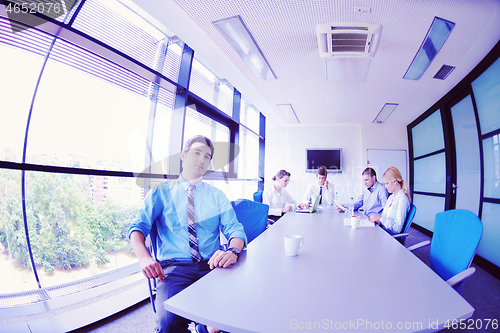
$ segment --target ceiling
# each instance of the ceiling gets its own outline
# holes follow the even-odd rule
[[[291,104],[301,124],[353,123],[372,123],[385,103],[395,103],[400,104],[386,122],[407,125],[440,99],[473,69],[500,39],[500,0],[340,0],[259,0],[232,1],[214,0],[133,0],[140,6],[186,42],[204,62],[220,77],[228,80],[276,126],[287,126],[287,122],[278,109],[277,104]],[[382,33],[377,52],[371,61],[366,81],[327,81],[325,59],[320,57],[315,30],[317,24],[329,22],[361,22],[382,24]],[[240,15],[274,72],[277,80],[259,81],[211,22]],[[445,44],[422,77],[416,81],[402,78],[423,41],[435,16],[454,22],[455,27]],[[445,81],[432,78],[443,64],[457,67]],[[359,6],[371,8],[369,13],[359,13],[354,9]]]

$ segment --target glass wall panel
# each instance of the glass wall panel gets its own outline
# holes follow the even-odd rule
[[[241,102],[240,113],[240,122],[250,129],[256,133],[259,133],[260,121],[260,112],[250,103],[242,96]]]
[[[500,221],[498,217],[500,214],[500,204],[487,203],[483,203],[482,216],[481,220],[483,225],[483,234],[477,250],[477,254],[493,263],[494,264],[500,267],[500,242],[498,241],[500,238]]]
[[[480,125],[482,134],[488,133],[496,129],[500,128],[500,59],[497,59],[494,63],[474,81],[472,82],[472,86],[478,111]]]
[[[141,201],[141,188],[136,185],[135,178],[127,178],[33,172],[27,172],[26,183],[26,204],[31,246],[41,282],[44,287],[65,283],[129,265],[138,261],[132,253],[127,233],[128,226],[134,218]]]
[[[10,293],[36,289],[37,287],[35,276],[32,270],[27,246],[22,209],[21,176],[21,171],[0,169],[0,193],[1,193],[0,206],[0,294]]]
[[[500,134],[483,140],[483,147],[484,169],[484,197],[500,199]]]
[[[209,170],[228,172],[230,144],[230,139],[229,137],[230,133],[229,128],[205,116],[198,112],[192,107],[188,107],[187,110],[184,131],[184,135],[183,144],[190,138],[196,135],[203,135],[209,138],[213,141],[215,152]]]
[[[121,3],[115,0],[87,0],[73,23],[72,27],[81,31],[111,46],[153,69],[157,69],[158,61],[161,56],[161,52],[166,36],[150,23],[130,9]]]
[[[54,47],[54,60],[49,60],[45,69],[35,101],[28,140],[27,159],[28,163],[110,170],[143,171],[146,151],[146,133],[151,102],[143,90],[141,95],[135,92],[142,87],[147,87],[147,82],[125,70],[101,59],[94,59],[87,52],[77,48],[71,48],[64,42],[58,41]],[[72,51],[73,61],[82,60],[81,66],[88,64],[95,67],[95,72],[102,68],[98,77],[62,63],[57,55]],[[113,78],[115,84],[110,83]]]
[[[445,207],[445,198],[443,197],[428,196],[424,195],[414,194],[413,199],[413,204],[417,207],[417,212],[413,221],[414,223],[427,229],[433,232],[435,217],[435,215],[440,212],[444,211]]]
[[[481,173],[479,143],[476,120],[471,97],[468,96],[450,108],[453,122],[455,141],[457,177],[456,202],[455,207],[458,209],[466,209],[471,211],[478,215],[479,211],[481,182]]]
[[[21,163],[22,159],[23,149],[28,116],[37,81],[44,61],[44,56],[50,45],[52,38],[32,30],[26,30],[13,34],[8,20],[0,18],[0,61],[2,65],[0,83],[0,99],[1,103],[0,112],[0,160]],[[15,59],[17,64],[22,64],[23,71],[21,76],[19,66],[8,66]]]
[[[414,157],[418,157],[430,153],[443,149],[444,149],[444,140],[440,109],[439,109],[416,126],[412,128],[413,152]]]
[[[438,154],[416,160],[414,160],[414,191],[417,191],[444,194],[446,189],[446,168],[445,153]]]
[[[239,135],[240,150],[239,154],[237,158],[239,162],[238,165],[238,178],[242,178],[253,179],[258,178],[259,158],[259,137],[255,134],[243,127],[240,127],[240,137]]]

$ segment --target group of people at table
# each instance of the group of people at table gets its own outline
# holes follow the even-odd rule
[[[362,193],[354,204],[353,210],[363,210],[366,217],[392,235],[400,233],[411,206],[408,185],[402,178],[400,171],[395,167],[389,167],[383,174],[384,185],[378,182],[375,170],[369,167],[362,172],[362,178],[365,186]],[[281,169],[273,178],[274,183],[263,192],[263,203],[269,205],[269,218],[275,222],[285,214],[293,210],[296,201],[291,196],[286,189],[290,179],[291,173]],[[308,208],[312,203],[311,199],[319,196],[320,204],[332,205],[336,204],[339,212],[344,212],[344,207],[334,202],[334,189],[327,179],[327,168],[323,166],[316,171],[316,182],[310,184],[307,188],[301,203],[296,206],[300,208]]]
[[[177,179],[167,180],[149,191],[128,231],[133,250],[138,259],[142,273],[148,278],[159,278],[156,296],[156,332],[188,332],[189,320],[165,310],[163,303],[202,277],[213,269],[229,267],[237,262],[241,252],[248,243],[243,226],[238,220],[229,200],[221,190],[203,181],[203,177],[214,155],[214,147],[211,140],[198,134],[187,141],[180,155],[183,170]],[[366,186],[355,207],[363,207],[366,215],[373,221],[391,233],[399,233],[410,206],[407,186],[396,168],[391,167],[384,174],[385,187],[378,182],[374,170],[367,168],[362,174]],[[270,206],[269,216],[276,219],[291,210],[290,203],[294,201],[285,189],[290,179],[290,173],[281,170],[273,179],[273,185],[263,193],[263,202]],[[333,186],[328,182],[326,168],[319,168],[317,175],[317,182],[309,185],[304,198],[321,195],[319,200],[328,204],[333,202]],[[146,246],[147,235],[157,234],[152,241],[156,243],[155,259]],[[199,323],[195,325],[196,332],[220,332],[218,329]],[[220,245],[220,232],[228,241],[227,250]],[[298,204],[302,207],[309,207],[309,202]],[[393,194],[388,198],[388,192]]]

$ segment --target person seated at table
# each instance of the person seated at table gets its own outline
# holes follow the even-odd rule
[[[327,179],[327,170],[325,166],[321,166],[316,173],[317,181],[308,185],[302,201],[303,205],[308,208],[311,204],[312,199],[319,195],[319,200],[318,204],[333,205],[334,197],[333,185],[331,185]]]
[[[354,204],[354,210],[363,209],[365,215],[369,218],[373,215],[376,214],[380,215],[382,212],[387,201],[389,194],[386,188],[379,181],[378,183],[376,173],[373,168],[367,167],[362,173],[362,178],[365,186],[362,193]],[[343,208],[337,207],[339,212],[344,212]]]
[[[369,220],[382,227],[387,232],[392,235],[400,233],[403,227],[404,222],[411,206],[410,202],[409,191],[407,183],[403,180],[399,170],[395,167],[389,167],[382,176],[385,183],[385,187],[391,194],[384,207],[382,214],[373,214]]]
[[[128,232],[133,250],[139,261],[142,272],[148,278],[160,278],[156,295],[156,332],[186,332],[191,321],[187,319],[165,310],[164,302],[202,277],[216,267],[226,268],[237,262],[239,255],[247,241],[243,226],[238,221],[230,202],[222,191],[204,182],[202,178],[206,172],[214,153],[214,147],[210,139],[199,135],[188,140],[180,156],[182,163],[182,171],[178,179],[168,180],[149,191],[134,221],[130,226]],[[151,256],[145,245],[145,237],[151,233],[154,222],[157,230],[157,260]],[[221,231],[229,241],[228,250],[222,251],[220,243],[220,235]],[[198,323],[197,330],[203,332],[219,332],[215,329]]]
[[[292,203],[296,202],[287,191],[285,188],[288,184],[290,179],[291,174],[285,170],[281,170],[272,178],[274,182],[272,186],[266,189],[263,193],[263,203],[269,205],[269,210],[268,217],[273,221],[277,221],[284,214],[292,210]],[[299,207],[304,207],[304,204],[299,204]]]

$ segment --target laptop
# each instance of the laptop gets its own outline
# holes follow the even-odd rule
[[[318,204],[319,200],[319,196],[316,196],[314,200],[313,205],[308,209],[303,209],[297,208],[296,211],[298,213],[314,213],[316,211]]]

